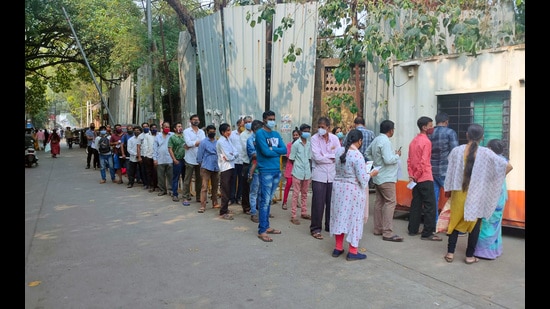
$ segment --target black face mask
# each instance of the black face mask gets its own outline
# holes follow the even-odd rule
[[[216,134],[217,133],[208,133],[208,137],[212,139],[213,138],[215,138]]]

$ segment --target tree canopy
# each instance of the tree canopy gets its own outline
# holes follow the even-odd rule
[[[132,0],[25,0],[25,110],[31,114],[36,114],[47,107],[49,103],[46,94],[47,87],[56,92],[63,92],[70,88],[73,80],[92,81],[86,62],[77,43],[78,39],[95,76],[107,82],[116,81],[119,77],[134,71],[141,65],[147,47],[146,28],[142,22],[143,14]],[[64,8],[77,36],[76,38],[62,9]]]

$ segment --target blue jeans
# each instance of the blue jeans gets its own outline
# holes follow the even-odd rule
[[[259,177],[259,184],[260,188],[258,208],[259,212],[259,221],[258,234],[264,234],[269,227],[269,220],[270,208],[274,193],[278,186],[282,172],[278,171],[276,172],[260,172]]]
[[[178,164],[173,163],[172,168],[172,195],[176,197],[178,197],[179,182],[183,168],[184,170],[185,162],[183,158],[182,159],[178,159]]]
[[[434,181],[433,182],[434,186],[435,200],[436,207],[435,216],[435,222],[437,223],[439,211],[439,205],[438,207],[439,202],[440,188],[444,188],[445,176],[437,176],[433,176]]]
[[[101,176],[102,180],[106,180],[106,168],[109,168],[110,175],[112,180],[116,179],[115,178],[115,171],[113,163],[113,157],[111,153],[105,154],[103,154],[99,153],[100,169]]]
[[[250,184],[249,203],[250,201],[250,214],[252,215],[256,215],[257,213],[257,209],[259,201],[260,201],[259,196],[259,174],[254,172],[252,180]]]

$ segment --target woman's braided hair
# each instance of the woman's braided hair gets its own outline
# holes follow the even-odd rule
[[[468,190],[474,164],[475,160],[475,156],[479,146],[479,144],[482,139],[484,135],[484,130],[482,126],[478,124],[472,124],[468,127],[467,134],[467,139],[471,142],[468,151],[465,164],[464,171],[462,186],[463,193]]]
[[[346,156],[350,146],[354,143],[358,141],[363,139],[363,135],[362,132],[356,129],[351,129],[353,130],[349,131],[346,139],[346,144],[344,145],[345,149],[344,153],[340,156],[340,160],[342,164],[346,162]]]

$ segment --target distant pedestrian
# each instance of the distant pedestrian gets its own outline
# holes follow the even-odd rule
[[[37,137],[39,149],[37,150],[43,150],[45,145],[45,136],[44,129],[40,129],[37,133]]]
[[[54,129],[52,134],[49,135],[48,142],[50,143],[51,153],[52,158],[56,158],[58,157],[56,156],[60,154],[60,143],[61,139],[56,130],[57,129]]]

